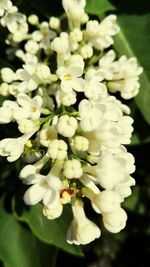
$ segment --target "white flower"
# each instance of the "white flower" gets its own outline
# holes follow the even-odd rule
[[[62,204],[58,202],[56,205],[57,206],[51,207],[53,208],[44,206],[43,211],[44,217],[45,215],[48,219],[52,220],[57,218],[61,216],[63,209],[63,208]]]
[[[23,65],[23,66],[24,69],[18,69],[16,73],[18,79],[22,81],[22,83],[20,83],[20,87],[26,88],[26,92],[32,91],[36,89],[40,84],[48,84],[52,82],[57,80],[56,75],[51,74],[50,70],[48,66],[42,63],[36,63],[38,64],[32,63]]]
[[[39,47],[38,43],[33,40],[28,40],[30,41],[27,41],[25,45],[25,49],[28,53],[32,54],[36,54],[38,52],[39,48]]]
[[[116,70],[116,65],[114,64],[112,64],[116,56],[115,52],[113,51],[115,50],[111,50],[107,52],[99,61],[99,65],[100,69],[103,73],[104,74],[104,78],[107,80],[111,80],[113,79],[113,75]]]
[[[48,147],[48,146],[52,140],[56,139],[57,137],[57,132],[54,126],[48,126],[50,127],[42,128],[42,130],[40,132],[39,139],[40,137],[40,142],[43,146]]]
[[[10,32],[12,33],[12,37],[15,42],[19,42],[26,38],[28,31],[28,25],[26,21],[26,16],[21,13],[19,13],[17,7],[15,6],[11,6],[7,11],[5,15],[2,17],[1,22],[2,26],[7,27]]]
[[[84,93],[87,98],[88,98],[92,101],[99,101],[107,96],[107,89],[104,83],[100,82],[104,79],[104,73],[101,71],[97,71],[93,68],[88,70],[85,76],[86,85]]]
[[[70,33],[70,39],[71,43],[77,43],[82,41],[83,35],[82,31],[79,29],[78,28],[74,28]]]
[[[128,178],[128,179],[117,184],[116,185],[116,186],[112,189],[120,195],[122,201],[124,201],[124,197],[125,198],[131,195],[132,192],[130,187],[135,185],[135,182],[134,177],[133,179],[130,175]]]
[[[80,78],[82,76],[84,67],[84,64],[76,63],[76,62],[71,64],[67,67],[59,67],[57,71],[58,78],[61,80],[61,90],[67,93],[71,92],[73,89],[78,92],[83,92],[85,87],[85,83],[84,79]]]
[[[76,200],[74,204],[72,205],[72,209],[74,218],[68,230],[67,235],[67,241],[69,244],[73,244],[73,243],[77,245],[83,244],[84,245],[89,243],[93,241],[97,238],[99,238],[101,233],[100,230],[96,224],[95,224],[87,218],[84,211],[83,204],[81,201],[77,200]]]
[[[18,128],[20,132],[24,134],[25,133],[31,133],[38,130],[39,126],[40,125],[36,122],[29,119],[25,119],[18,121]]]
[[[0,107],[0,122],[1,124],[5,124],[11,122],[13,119],[13,111],[8,107]]]
[[[68,137],[72,137],[75,133],[76,129],[77,131],[78,125],[77,120],[73,117],[69,117],[68,115],[64,115],[60,117],[57,124],[56,128],[59,134],[61,134],[63,136]]]
[[[79,51],[80,51],[80,55],[85,59],[91,58],[93,54],[93,49],[91,45],[87,44],[83,46],[82,46]]]
[[[67,93],[62,91],[57,91],[56,97],[57,101],[57,102],[60,106],[60,103],[64,105],[65,106],[70,106],[76,103],[76,94],[73,90]]]
[[[56,17],[51,17],[49,20],[49,24],[51,29],[58,30],[60,27],[60,19]]]
[[[10,68],[6,67],[4,68],[2,68],[1,71],[1,76],[3,81],[7,83],[11,83],[16,79],[16,75],[15,74]]]
[[[19,94],[17,97],[17,101],[18,103],[21,107],[16,108],[13,114],[14,118],[18,121],[25,119],[29,119],[29,118],[34,121],[38,119],[39,119],[41,111],[41,107],[43,102],[41,97],[40,96],[36,96],[32,99],[28,96],[25,94]]]
[[[97,168],[97,179],[101,186],[106,189],[109,190],[113,189],[119,182],[126,181],[126,178],[128,181],[129,174],[133,173],[135,170],[134,162],[134,158],[131,153],[123,152],[122,153],[114,155],[113,155],[110,153],[103,153],[100,157]]]
[[[82,136],[77,136],[79,135],[75,136],[74,137],[72,140],[72,145],[75,150],[82,151],[87,151],[89,146],[89,142],[88,139]]]
[[[14,121],[14,109],[15,111],[18,107],[17,103],[14,101],[9,100],[5,100],[3,103],[3,105],[4,106],[0,107],[0,123],[3,124],[11,122],[13,119]]]
[[[114,15],[108,15],[100,24],[96,21],[88,21],[86,26],[85,35],[85,36],[90,44],[95,48],[99,50],[104,50],[102,49],[107,48],[114,43],[113,42],[112,36],[116,35],[118,33],[119,29],[119,27],[115,24],[116,18],[116,16]]]
[[[126,225],[127,215],[125,211],[121,208],[119,208],[119,209],[113,212],[103,214],[103,222],[105,227],[109,232],[113,233],[117,233],[121,231],[125,226]]]
[[[69,41],[70,49],[72,52],[76,51],[79,47],[79,42],[81,42],[83,38],[83,34],[81,30],[78,28],[74,28],[70,33],[69,37]]]
[[[63,0],[62,2],[63,8],[64,8],[67,15],[69,19],[72,23],[74,27],[79,27],[82,22],[83,19],[85,14],[84,8],[86,4],[86,1],[84,0]]]
[[[0,16],[1,18],[4,14],[4,12],[12,6],[12,2],[8,0],[1,0],[0,3]]]
[[[51,41],[56,35],[56,33],[54,31],[50,30],[49,23],[45,21],[40,24],[39,25],[39,30],[34,31],[32,34],[32,39],[37,42],[39,43],[39,47],[45,50],[44,51],[44,52],[49,55],[51,51]]]
[[[8,96],[9,94],[9,85],[6,83],[1,83],[0,86],[0,95],[4,96]]]
[[[120,91],[122,98],[127,99],[129,99],[137,95],[138,94],[140,85],[138,79],[139,81],[139,75],[142,73],[143,69],[137,65],[137,59],[133,57],[128,59],[127,58],[126,56],[122,56],[119,60],[113,63],[115,67],[118,70],[114,73],[113,77],[113,81],[108,82],[108,87],[111,92],[113,92]]]
[[[6,156],[8,161],[11,162],[15,161],[20,157],[24,150],[24,146],[27,141],[33,134],[33,133],[31,134],[26,134],[18,138],[7,138],[0,141],[0,155],[2,156]]]
[[[25,192],[24,196],[24,200],[27,205],[34,205],[42,201],[43,203],[46,207],[51,209],[57,207],[57,205],[60,201],[60,196],[59,192],[61,188],[61,183],[60,179],[50,174],[46,176],[39,174],[33,174],[28,180],[28,184],[29,184],[33,185]]]
[[[120,139],[120,143],[123,144],[130,144],[131,140],[131,136],[132,136],[133,129],[132,125],[134,121],[133,120],[131,117],[127,116],[124,116],[119,120],[118,125],[119,129],[120,127],[120,136],[117,137]]]
[[[28,22],[32,25],[38,25],[39,21],[39,19],[37,15],[33,14],[28,17]]]
[[[98,125],[99,127],[101,117],[104,111],[103,108],[104,110],[103,106],[99,107],[95,105],[94,105],[89,101],[85,99],[81,101],[79,105],[79,112],[81,121],[80,122],[80,126],[82,130],[86,132],[90,132],[98,128]]]
[[[67,33],[63,32],[59,35],[61,36],[59,37],[54,38],[52,42],[51,43],[51,49],[58,53],[59,54],[64,54],[64,55],[68,52],[69,46],[69,37]]]
[[[42,169],[43,166],[47,163],[50,158],[50,157],[47,152],[42,158],[33,165],[30,164],[25,166],[21,171],[19,177],[20,175],[20,177],[23,181],[26,184],[30,184],[30,177],[31,179],[32,175],[39,174],[41,169]],[[29,141],[26,143],[26,146],[28,142],[30,143],[30,141]]]
[[[80,178],[82,176],[83,172],[82,166],[79,160],[75,159],[71,159],[73,160],[66,160],[63,167],[64,170],[63,171],[64,176],[69,179],[78,178]]]
[[[67,144],[64,142],[66,141],[60,140],[55,139],[51,141],[48,146],[48,152],[51,158],[53,159],[62,160],[66,158],[67,154]]]
[[[92,206],[96,208],[99,212],[103,214],[103,213],[107,213],[116,211],[119,207],[120,209],[121,198],[115,191],[109,190],[105,190],[101,192],[92,199]]]
[[[37,64],[38,60],[37,56],[33,54],[29,53],[24,53],[24,51],[20,49],[18,49],[15,54],[18,58],[22,60],[25,64],[32,64],[30,63],[35,64]]]

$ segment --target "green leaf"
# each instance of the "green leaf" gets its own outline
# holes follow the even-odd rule
[[[135,56],[137,57],[139,63],[144,69],[143,73],[140,78],[140,83],[141,85],[139,94],[135,97],[135,101],[140,110],[144,117],[147,122],[150,123],[150,56],[149,49],[150,37],[149,32],[150,22],[150,18],[149,14],[140,15],[122,15],[122,14],[118,16],[118,23],[121,29],[119,34],[115,38],[115,42],[114,46],[116,51],[121,55],[124,54],[130,57]]]
[[[134,131],[131,140],[131,145],[142,145],[147,143],[150,142],[150,126],[144,119],[140,111],[137,107],[136,103],[133,100],[130,105],[129,104],[131,111],[131,116],[134,120]]]
[[[86,3],[87,1],[86,8],[86,12],[91,13],[89,14],[99,15],[104,13],[108,11],[115,10],[115,6],[114,5],[109,2],[111,1],[105,0],[87,0]]]
[[[70,207],[65,207],[63,213],[60,218],[53,220],[49,220],[43,215],[42,210],[42,205],[40,204],[35,205],[28,209],[26,207],[23,203],[21,208],[20,206],[21,200],[16,200],[15,205],[15,209],[17,217],[19,220],[27,223],[35,235],[42,241],[48,244],[51,244],[74,255],[83,256],[83,253],[80,247],[73,245],[69,245],[66,241],[66,233],[72,218],[71,217],[70,211]]]
[[[5,267],[31,267],[35,266],[37,267],[41,267],[43,266],[48,267],[48,265],[43,265],[42,263],[39,255],[41,250],[37,250],[38,243],[33,235],[13,217],[13,215],[6,212],[3,208],[2,203],[0,205],[0,258],[4,263]],[[49,256],[50,254],[50,249],[49,251]]]

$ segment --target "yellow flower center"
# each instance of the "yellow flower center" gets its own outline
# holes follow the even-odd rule
[[[37,108],[36,107],[32,107],[31,111],[34,112],[38,111],[37,110]]]
[[[69,74],[65,74],[64,76],[64,80],[67,81],[71,80],[72,79],[71,74],[67,73]]]

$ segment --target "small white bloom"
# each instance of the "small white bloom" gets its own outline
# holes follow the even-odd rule
[[[1,71],[1,76],[3,81],[7,83],[11,83],[16,79],[16,75],[15,74],[10,68],[6,67],[4,68],[2,68]]]
[[[8,96],[9,94],[9,85],[6,83],[1,83],[0,86],[0,95],[4,96]]]
[[[30,184],[30,180],[31,176],[33,179],[33,175],[32,177],[33,174],[35,179],[36,177],[35,175],[40,173],[40,171],[45,164],[47,163],[50,158],[50,157],[47,152],[42,158],[33,165],[34,164],[30,165],[32,164],[27,165],[21,170],[20,175],[19,175],[21,179],[22,179],[25,184]],[[26,146],[32,147],[32,145],[29,139],[26,143]],[[53,167],[52,168],[53,170]]]
[[[33,185],[25,192],[24,197],[24,202],[28,205],[34,205],[42,201],[44,205],[48,208],[52,209],[57,207],[58,203],[60,203],[60,195],[59,190],[60,190],[62,185],[60,179],[50,174],[46,176],[39,174],[33,174],[28,180],[28,184],[29,184]]]
[[[91,242],[97,238],[99,238],[101,233],[100,230],[96,224],[95,224],[87,218],[84,211],[83,204],[81,201],[77,200],[76,200],[74,204],[72,205],[72,209],[74,218],[68,230],[67,235],[67,241],[69,244],[73,244],[73,243],[77,245],[83,244],[83,245],[87,244]]]
[[[25,120],[18,121],[18,128],[20,132],[24,134],[26,133],[30,133],[35,131],[38,130],[39,126],[38,123],[29,119],[23,119]]]
[[[64,176],[69,179],[78,178],[80,178],[82,176],[83,172],[82,166],[79,160],[75,159],[71,159],[73,160],[69,160],[65,161],[63,168],[64,169],[63,172]]]
[[[3,16],[5,11],[6,11],[12,6],[12,2],[8,0],[1,0],[0,3],[0,17],[2,17]]]
[[[84,93],[86,97],[90,99],[92,101],[99,101],[104,98],[106,98],[107,94],[107,88],[104,83],[100,82],[104,79],[104,73],[101,71],[97,71],[94,69],[89,69],[86,74],[85,77],[86,85]]]
[[[76,103],[76,94],[73,90],[71,91],[66,94],[65,92],[61,91],[57,91],[56,100],[57,98],[57,103],[62,104],[65,106],[70,106]]]
[[[44,217],[45,215],[48,219],[52,220],[57,218],[61,216],[63,210],[63,206],[62,204],[58,202],[56,206],[52,208],[50,207],[46,208],[48,207],[44,206],[43,211]]]
[[[14,118],[19,121],[23,119],[29,119],[29,118],[34,121],[39,119],[41,111],[41,107],[43,102],[41,97],[40,96],[36,96],[32,99],[28,96],[25,94],[19,94],[17,97],[17,101],[18,103],[21,107],[16,108],[13,115],[14,115]]]
[[[14,112],[18,107],[17,103],[14,101],[9,100],[5,100],[3,103],[3,105],[4,106],[0,107],[0,123],[3,124],[8,123],[14,120]]]
[[[6,156],[8,161],[11,162],[15,161],[20,157],[24,150],[24,146],[26,142],[33,134],[33,133],[31,134],[26,134],[18,138],[7,138],[0,141],[0,155],[2,156]]]
[[[98,181],[102,187],[108,190],[110,190],[114,188],[119,182],[126,181],[127,178],[128,180],[129,175],[135,171],[134,160],[134,158],[131,153],[123,152],[119,154],[113,155],[110,153],[103,153],[100,157],[97,168],[97,177]]]
[[[130,187],[135,185],[135,182],[134,177],[133,179],[130,175],[128,178],[128,179],[117,184],[116,185],[113,190],[119,194],[121,198],[122,201],[124,201],[124,197],[125,198],[131,195],[132,192]]]
[[[80,78],[82,76],[84,67],[84,64],[77,63],[73,63],[66,67],[59,67],[57,71],[58,78],[61,80],[61,90],[67,93],[71,92],[72,90],[73,89],[78,92],[83,92],[85,87],[85,83],[84,79]]]
[[[114,74],[113,77],[113,81],[108,82],[108,87],[111,92],[113,92],[120,91],[122,98],[127,99],[129,99],[137,95],[139,91],[140,84],[139,83],[139,75],[142,73],[143,69],[137,65],[137,59],[133,57],[128,59],[127,58],[126,56],[122,56],[119,60],[113,63],[113,64],[117,70]]]
[[[37,64],[36,74],[38,78],[42,84],[45,83],[51,83],[52,81],[56,81],[57,79],[56,75],[51,74],[50,69],[48,66],[42,63],[38,63],[40,64]]]
[[[95,48],[99,50],[103,50],[103,49],[108,47],[113,44],[113,41],[112,36],[116,35],[118,33],[119,29],[115,22],[116,20],[116,16],[114,15],[108,15],[100,24],[96,21],[88,21],[86,26],[85,35],[85,36],[90,44]]]
[[[38,16],[34,14],[30,15],[28,18],[28,22],[32,25],[38,25],[39,21]]]
[[[85,99],[81,101],[79,105],[79,112],[81,120],[80,125],[81,129],[86,132],[90,132],[98,128],[98,125],[99,127],[101,117],[104,111],[104,107],[103,106],[99,107],[95,105],[94,105],[89,101]]]
[[[73,117],[69,117],[68,115],[64,115],[60,117],[57,124],[56,128],[59,134],[61,134],[63,136],[68,137],[72,137],[75,133],[76,129],[77,131],[78,125],[77,120]]]
[[[23,67],[25,69],[18,69],[16,73],[18,79],[22,81],[20,84],[20,87],[25,87],[26,91],[24,92],[27,92],[35,90],[41,84],[48,84],[52,82],[57,80],[56,75],[51,74],[50,70],[48,66],[42,63],[30,63],[23,65]]]
[[[113,79],[113,75],[116,70],[116,65],[114,64],[112,64],[116,56],[115,52],[113,51],[115,50],[111,50],[107,52],[99,61],[99,65],[100,69],[104,74],[105,79],[107,80],[111,80]]]
[[[113,233],[117,233],[119,232],[125,227],[127,219],[127,215],[125,211],[121,208],[119,208],[119,209],[113,212],[103,214],[103,222],[105,227],[109,232]]]
[[[67,154],[67,145],[63,140],[59,140],[55,139],[51,141],[48,146],[48,152],[51,158],[53,159],[62,160],[66,158]]]
[[[91,58],[93,54],[93,49],[91,45],[87,44],[83,46],[82,46],[79,51],[80,51],[80,55],[85,59]]]
[[[83,37],[83,34],[81,30],[77,28],[74,28],[70,33],[70,41],[76,43],[81,42]]]
[[[75,150],[82,151],[87,151],[89,146],[89,142],[88,139],[82,136],[74,136],[73,140],[72,141],[72,145]]]
[[[51,28],[51,29],[58,30],[60,27],[60,19],[56,17],[51,17],[49,20],[49,24]]]
[[[36,64],[38,63],[38,59],[36,55],[29,53],[24,53],[24,51],[20,49],[18,49],[15,54],[18,58],[22,60],[25,64]]]
[[[39,48],[39,47],[38,43],[33,40],[28,40],[30,41],[27,41],[25,45],[25,49],[28,53],[32,54],[36,54],[38,52]]]
[[[10,32],[12,33],[12,37],[15,42],[19,42],[26,38],[28,31],[28,25],[26,21],[26,16],[21,13],[19,13],[17,7],[15,6],[11,6],[4,16],[2,17],[1,22],[2,26],[7,27]]]
[[[63,32],[60,35],[60,37],[53,38],[55,39],[51,42],[51,49],[58,53],[59,54],[66,54],[69,48],[69,37],[67,33]]]
[[[101,192],[99,193],[101,194],[95,195],[95,197],[92,204],[95,204],[92,206],[96,206],[96,207],[102,214],[105,213],[113,212],[117,210],[120,206],[121,201],[121,197],[114,191],[110,190],[105,190]]]
[[[8,108],[10,107],[6,107],[2,106],[4,107],[0,107],[0,122],[1,124],[5,124],[11,122],[13,119],[13,113],[12,109]]]
[[[57,132],[54,126],[48,126],[50,127],[42,128],[42,131],[41,129],[39,137],[40,139],[40,143],[44,146],[48,147],[48,146],[52,140],[57,139]]]
[[[31,175],[35,175],[36,173],[36,169],[35,165],[29,165],[31,164],[27,165],[21,170],[19,177],[23,180],[26,180],[24,181],[27,185],[28,183],[28,182],[27,178],[31,176]]]
[[[69,20],[70,20],[74,27],[79,27],[81,23],[83,23],[84,18],[85,14],[86,14],[84,10],[86,3],[86,1],[84,0],[63,0],[62,2],[63,8],[64,8]]]

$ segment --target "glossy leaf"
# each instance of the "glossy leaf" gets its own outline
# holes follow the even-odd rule
[[[36,241],[33,235],[18,223],[11,213],[9,214],[3,210],[2,205],[0,207],[0,258],[4,263],[5,267],[31,267],[35,266],[38,267],[42,267],[40,263],[39,257],[37,253],[36,246]]]
[[[115,6],[114,5],[109,2],[111,1],[105,0],[87,0],[86,3],[87,1],[86,7],[86,11],[91,14],[98,15],[102,14],[108,11],[115,10]]]
[[[73,245],[69,245],[66,241],[66,233],[68,228],[71,221],[70,207],[65,207],[64,211],[61,217],[57,219],[53,220],[48,220],[44,215],[43,217],[42,209],[42,205],[40,204],[35,205],[28,209],[27,209],[25,205],[22,205],[22,207],[19,207],[21,200],[18,202],[16,199],[16,206],[15,208],[17,217],[19,220],[27,223],[35,235],[42,241],[49,244],[55,245],[55,246],[72,254],[80,256],[83,256],[83,253],[80,247],[78,246]]]

